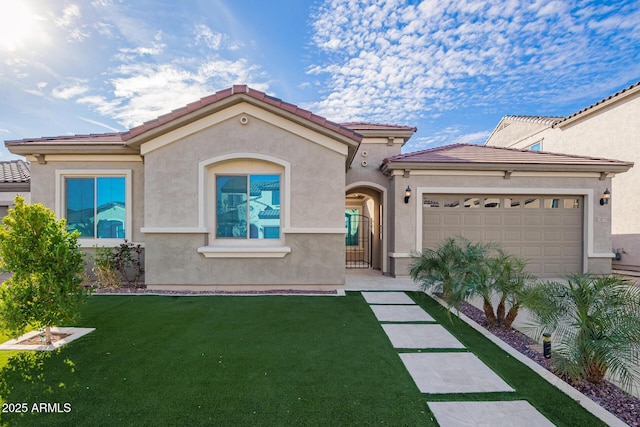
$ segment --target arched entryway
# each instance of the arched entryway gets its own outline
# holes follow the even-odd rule
[[[345,268],[369,268],[386,272],[385,228],[385,214],[384,209],[385,189],[377,184],[369,183],[355,183],[347,186],[345,201],[345,226],[347,230],[345,237]]]

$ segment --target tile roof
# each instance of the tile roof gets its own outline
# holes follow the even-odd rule
[[[415,132],[417,131],[417,128],[415,127],[403,125],[387,124],[383,124],[364,122],[346,122],[340,124],[347,128],[351,129],[355,131],[364,130],[403,130]]]
[[[541,124],[552,125],[564,119],[564,117],[554,116],[537,116],[515,115],[503,116],[502,120],[510,120],[514,121],[534,123]]]
[[[206,114],[207,107],[226,101],[230,101],[235,97],[244,100],[262,103],[284,113],[288,113],[315,124],[323,128],[359,143],[363,136],[345,126],[335,123],[304,109],[243,85],[234,85],[233,87],[219,91],[192,103],[151,120],[124,132],[97,134],[32,138],[17,140],[6,141],[7,146],[29,143],[54,143],[58,142],[66,144],[122,144],[146,133],[192,114],[199,112]]]
[[[624,168],[632,167],[633,163],[607,159],[526,150],[500,147],[465,144],[460,143],[409,153],[393,156],[383,160],[383,165],[392,163],[415,164],[437,163],[442,164],[465,164],[469,165],[477,164],[541,165],[602,166]]]
[[[635,83],[613,94],[590,105],[582,109],[577,112],[566,117],[553,124],[554,127],[561,125],[583,114],[591,112],[596,110],[602,107],[611,102],[615,101],[619,98],[640,91],[640,81]]]
[[[15,160],[11,161],[6,161],[0,162],[0,183],[29,183],[31,176],[29,163],[22,160]]]
[[[362,137],[352,130],[314,114],[293,104],[287,103],[278,98],[273,97],[263,92],[252,89],[245,85],[235,85],[230,88],[219,91],[211,95],[189,104],[184,107],[174,110],[169,113],[135,127],[124,133],[122,138],[126,141],[151,130],[209,106],[216,104],[234,97],[243,97],[247,100],[255,100],[282,111],[293,114],[298,117],[307,120],[355,141],[359,143]]]

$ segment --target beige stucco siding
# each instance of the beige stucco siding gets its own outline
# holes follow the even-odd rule
[[[171,235],[151,234],[147,236],[146,266],[147,270],[146,282],[149,289],[189,289],[198,290],[237,289],[241,287],[256,289],[333,289],[344,284],[344,234],[299,234],[287,236],[286,241],[291,248],[291,253],[284,258],[272,259],[208,259],[196,253],[197,249],[204,244],[204,235],[175,234]]]
[[[154,290],[169,287],[184,289],[219,289],[229,287],[236,289],[247,286],[275,289],[341,287],[344,283],[344,199],[346,150],[336,150],[328,144],[313,140],[313,132],[302,135],[299,129],[287,129],[286,124],[263,121],[249,110],[183,136],[177,140],[160,145],[150,140],[151,151],[144,147],[146,183],[145,214],[147,285]],[[215,213],[216,209],[216,175],[243,174],[280,174],[280,239],[223,239],[216,237]],[[282,250],[279,257],[265,259],[259,251]],[[243,251],[254,248],[259,253],[249,256]]]
[[[188,136],[145,155],[145,170],[147,185],[145,200],[146,212],[145,227],[197,227],[199,207],[199,164],[211,159],[243,153],[268,156],[289,163],[291,183],[282,183],[290,186],[292,201],[290,207],[290,226],[295,228],[306,227],[344,227],[343,197],[345,181],[344,172],[345,156],[287,131],[252,117],[247,125],[241,125],[238,118],[229,119],[205,130]]]

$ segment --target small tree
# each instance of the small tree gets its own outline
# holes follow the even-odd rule
[[[23,333],[27,326],[44,327],[46,331],[46,343],[51,344],[51,326],[72,321],[78,316],[79,304],[86,299],[87,291],[82,285],[81,275],[84,270],[84,258],[77,242],[79,235],[77,231],[71,233],[66,230],[66,223],[65,219],[57,220],[51,210],[40,204],[28,205],[21,196],[17,196],[14,202],[15,206],[2,220],[3,227],[0,227],[0,268],[5,271],[12,272],[13,276],[0,286],[0,320],[7,329],[17,335]]]

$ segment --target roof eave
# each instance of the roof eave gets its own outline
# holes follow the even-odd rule
[[[613,163],[609,164],[605,163],[595,164],[531,164],[509,163],[491,163],[469,162],[401,162],[387,161],[382,164],[381,169],[383,173],[388,174],[393,170],[458,170],[481,171],[503,171],[552,172],[579,172],[610,173],[622,173],[628,171],[633,165],[633,163]]]
[[[551,127],[558,128],[562,128],[567,126],[586,117],[621,101],[639,92],[640,92],[640,84],[637,83],[630,88],[625,89],[615,94],[610,97],[593,104],[555,124]]]
[[[22,156],[40,154],[140,154],[139,149],[128,147],[122,143],[116,144],[98,144],[78,143],[72,144],[61,142],[40,144],[36,143],[21,143],[13,144],[7,141],[5,144],[7,148],[11,153]]]

